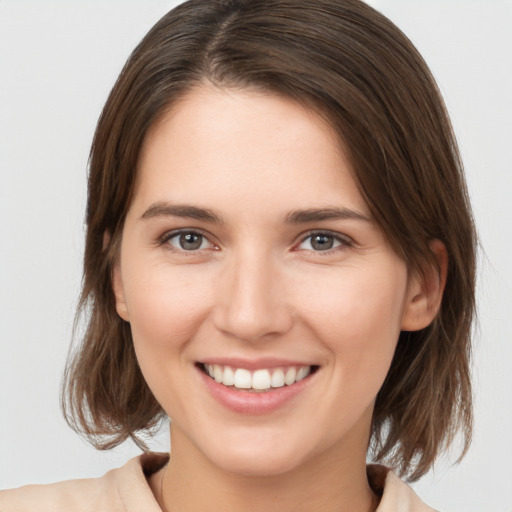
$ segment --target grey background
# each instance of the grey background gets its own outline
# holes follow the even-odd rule
[[[108,93],[125,60],[142,36],[175,2],[159,0],[60,1],[4,0],[0,2],[0,488],[97,475],[123,463],[138,450],[128,443],[111,452],[96,452],[67,427],[59,412],[59,384],[70,341],[74,311],[80,284],[87,155],[95,124]],[[372,0],[373,4],[402,28],[422,52],[438,80],[446,100],[461,148],[482,245],[478,298],[480,312],[474,351],[474,376],[476,399],[476,422],[473,446],[461,465],[453,466],[453,459],[441,459],[436,468],[415,487],[425,501],[438,509],[471,512],[511,510],[512,410],[512,339],[508,323],[512,314],[512,247],[511,208],[512,174],[510,152],[512,141],[512,0]],[[151,445],[156,450],[168,450],[165,428]]]

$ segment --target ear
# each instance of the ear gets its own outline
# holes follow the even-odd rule
[[[440,308],[447,276],[448,262],[448,255],[444,243],[437,239],[430,241],[430,249],[434,257],[434,263],[423,271],[423,275],[417,274],[410,276],[407,302],[405,306],[402,321],[402,330],[409,331],[416,331],[427,327],[435,318]]]
[[[118,314],[121,318],[127,322],[129,322],[129,315],[128,308],[126,303],[124,290],[121,273],[119,261],[117,261],[112,271],[112,283],[113,291],[115,296],[116,304],[116,310]]]
[[[128,310],[125,298],[120,266],[119,255],[116,258],[114,266],[112,270],[111,281],[116,303],[116,310],[119,316],[125,321],[129,322],[129,317]],[[103,237],[103,251],[107,251],[109,248],[111,240],[110,232],[105,231]]]

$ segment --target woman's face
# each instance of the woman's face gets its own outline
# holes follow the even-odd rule
[[[375,397],[389,369],[400,330],[414,324],[414,305],[420,293],[419,284],[409,279],[406,265],[390,248],[358,190],[345,154],[326,123],[312,112],[290,100],[270,94],[236,90],[221,90],[204,86],[189,93],[148,132],[140,158],[137,183],[123,233],[119,262],[113,277],[119,315],[130,323],[138,362],[152,392],[172,420],[173,450],[193,451],[196,458],[240,474],[265,475],[282,473],[322,459],[365,456]]]

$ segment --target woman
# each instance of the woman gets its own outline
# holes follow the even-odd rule
[[[366,5],[355,1],[189,1],[169,13],[154,27],[131,56],[109,98],[99,122],[91,151],[83,307],[91,308],[87,334],[67,373],[66,417],[100,448],[108,448],[155,426],[167,414],[171,419],[172,458],[148,453],[98,480],[72,482],[3,493],[0,505],[8,510],[45,504],[51,510],[345,510],[430,510],[390,471],[379,465],[366,466],[366,453],[413,481],[423,475],[460,429],[469,443],[471,428],[471,397],[468,368],[469,334],[474,305],[474,229],[455,141],[439,93],[421,57],[393,24]]]

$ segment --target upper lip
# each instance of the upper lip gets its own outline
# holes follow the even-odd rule
[[[199,363],[211,365],[228,366],[235,368],[243,368],[249,370],[268,369],[282,367],[289,367],[293,366],[297,367],[308,366],[315,366],[313,363],[294,360],[271,357],[268,357],[253,359],[235,358],[214,357],[201,360]]]

